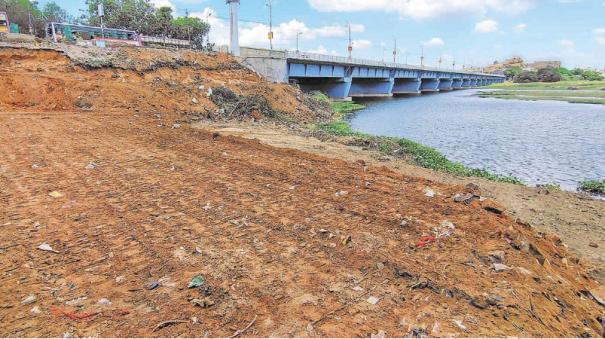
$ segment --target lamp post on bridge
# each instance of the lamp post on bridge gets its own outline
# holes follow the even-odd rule
[[[226,2],[229,6],[230,18],[230,51],[232,55],[236,56],[240,56],[240,51],[238,31],[238,6],[241,0],[226,0]]]
[[[302,32],[298,32],[296,36],[296,51],[299,52],[300,52],[299,47],[299,37],[303,34]]]

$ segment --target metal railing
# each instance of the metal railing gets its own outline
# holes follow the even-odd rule
[[[447,69],[405,64],[401,63],[385,62],[368,59],[350,58],[346,57],[320,54],[297,51],[286,51],[286,57],[289,59],[314,61],[339,64],[362,66],[380,67],[396,69],[406,69],[422,71],[429,71],[444,72],[488,76],[501,77],[498,75],[465,71],[463,70],[459,70]]]

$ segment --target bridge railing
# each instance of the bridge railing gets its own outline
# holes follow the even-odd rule
[[[286,51],[286,57],[289,59],[293,59],[315,61],[341,64],[358,65],[365,66],[408,69],[424,71],[433,71],[482,75],[498,76],[497,75],[464,71],[462,70],[457,70],[419,66],[399,63],[376,61],[376,60],[356,58],[351,58],[340,56],[328,55],[297,51]]]

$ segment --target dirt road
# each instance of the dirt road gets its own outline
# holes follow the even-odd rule
[[[455,195],[475,190],[404,176],[382,167],[327,158],[175,124],[182,114],[132,106],[107,110],[95,107],[104,99],[99,96],[91,109],[26,109],[4,100],[0,123],[0,336],[286,336],[405,336],[560,336],[603,335],[604,308],[598,304],[604,288],[587,277],[585,267],[570,255],[557,237],[538,233],[501,212],[503,207],[492,201],[473,198],[468,204],[452,200]],[[86,71],[76,68],[79,74],[58,71],[45,77],[64,81],[87,73],[100,78],[95,85],[111,81],[112,71]],[[152,105],[164,88],[147,98],[142,94],[137,100]],[[32,75],[30,70],[9,66],[22,78]]]

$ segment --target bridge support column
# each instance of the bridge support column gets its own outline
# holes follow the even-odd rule
[[[354,97],[388,97],[393,95],[394,78],[353,78],[352,83],[350,89],[349,96]]]
[[[421,86],[420,88],[421,92],[437,92],[439,91],[439,87],[440,79],[432,78],[423,78],[421,81]]]
[[[421,80],[418,78],[396,78],[394,84],[392,92],[394,94],[416,94],[420,93]]]
[[[471,79],[467,78],[463,78],[465,79],[462,79],[462,87],[465,88],[471,87]]]
[[[303,91],[309,92],[314,91],[320,91],[324,93],[333,99],[340,100],[348,99],[352,81],[350,77],[345,77],[343,78],[297,78],[299,85]]]
[[[440,91],[447,91],[452,90],[453,79],[440,79],[439,86],[440,87],[438,87]]]
[[[463,79],[461,78],[457,79],[453,79],[452,88],[452,89],[456,90],[464,88],[463,87]]]
[[[472,79],[470,79],[470,87],[474,87],[478,86],[478,79],[474,78]]]

